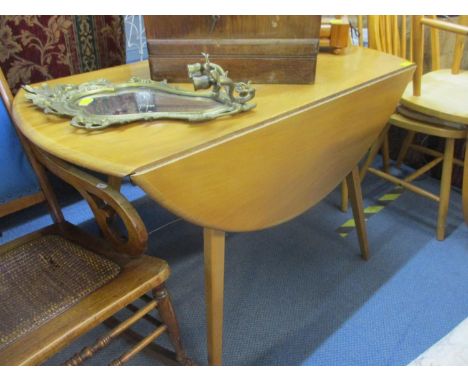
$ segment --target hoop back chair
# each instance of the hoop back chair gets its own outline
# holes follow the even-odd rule
[[[460,16],[460,25],[439,20],[435,17],[411,16],[410,56],[404,56],[405,52],[404,37],[399,45],[396,33],[382,37],[381,29],[382,21],[378,21],[380,28],[376,27],[377,21],[369,19],[369,44],[385,49],[389,49],[389,53],[397,54],[415,61],[417,68],[412,81],[405,90],[396,112],[391,117],[387,126],[371,149],[365,162],[360,171],[361,181],[367,172],[369,172],[406,189],[439,203],[436,236],[438,240],[444,240],[451,185],[453,164],[464,167],[463,186],[463,207],[465,220],[468,224],[468,179],[466,147],[464,161],[454,158],[454,143],[456,139],[467,140],[468,124],[468,73],[460,69],[464,48],[465,38],[468,34],[468,16]],[[400,166],[409,149],[434,157],[434,159],[403,179],[389,174],[388,143],[387,132],[391,125],[408,130],[397,158],[396,165]],[[440,61],[439,30],[456,34],[456,40],[451,69],[440,69]],[[412,183],[416,179],[440,163],[442,164],[442,173],[440,194],[436,195]],[[445,139],[444,153],[413,143],[416,132]],[[424,45],[424,26],[431,27],[431,71],[423,75]],[[395,21],[396,16],[384,16],[385,31],[397,31],[398,21]],[[381,147],[383,151],[384,170],[370,167]],[[399,24],[406,28],[406,21]],[[406,31],[400,35],[405,36]]]
[[[169,275],[169,267],[165,261],[144,254],[148,236],[144,224],[134,208],[119,192],[100,180],[52,156],[33,146],[18,132],[41,184],[55,224],[0,246],[0,365],[34,365],[42,363],[71,343],[78,337],[102,323],[124,308],[134,311],[130,317],[117,323],[108,333],[67,361],[65,365],[80,365],[142,318],[157,326],[147,337],[139,337],[139,342],[120,357],[112,361],[111,365],[122,365],[164,333],[168,334],[175,351],[167,354],[180,364],[191,364],[181,345],[179,329],[170,298],[164,285]],[[45,168],[78,190],[91,207],[99,227],[106,240],[90,235],[65,220],[47,178]],[[11,93],[3,82],[0,91],[7,108],[11,109]],[[118,216],[121,220],[125,235],[113,224]],[[142,308],[137,308],[135,302],[140,299],[146,303]],[[159,312],[160,321],[149,314],[155,310]]]

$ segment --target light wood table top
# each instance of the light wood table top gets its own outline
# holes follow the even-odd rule
[[[114,176],[126,176],[152,166],[160,165],[191,152],[216,143],[268,123],[337,95],[377,80],[394,72],[409,69],[401,66],[402,60],[370,50],[356,48],[353,52],[345,55],[319,54],[315,85],[256,85],[255,109],[249,112],[213,121],[194,123],[175,121],[162,121],[138,122],[95,132],[90,132],[74,128],[69,123],[69,119],[45,114],[24,98],[24,90],[20,90],[14,100],[13,113],[20,129],[35,144],[60,158],[93,170]],[[50,85],[64,83],[76,84],[103,78],[116,82],[123,82],[134,76],[149,78],[149,66],[147,61],[101,70],[49,81]],[[191,84],[184,84],[180,87],[191,89]]]
[[[71,163],[112,176],[128,176],[158,203],[187,220],[204,228],[204,248],[208,335],[208,356],[210,364],[221,364],[223,308],[225,231],[251,231],[266,228],[291,219],[316,204],[347,177],[363,257],[367,258],[368,251],[357,164],[380,133],[394,110],[414,70],[414,66],[399,58],[375,51],[356,47],[341,55],[319,54],[315,85],[255,85],[257,107],[251,111],[211,121],[196,123],[173,121],[139,122],[95,132],[89,132],[72,127],[68,119],[45,114],[27,101],[21,90],[13,102],[13,116],[18,126],[27,138],[46,151]],[[134,76],[148,78],[148,62],[133,64],[55,80],[47,83],[78,83],[103,78],[116,82],[125,81]]]

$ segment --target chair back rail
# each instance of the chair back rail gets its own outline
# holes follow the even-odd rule
[[[409,29],[407,26],[408,23],[407,16],[387,15],[368,15],[367,20],[369,47],[380,51],[399,56],[410,61],[414,61],[417,65],[413,81],[413,94],[417,96],[421,95],[421,80],[423,72],[424,50],[424,26],[430,27],[431,67],[431,71],[440,70],[440,49],[439,30],[456,34],[456,39],[451,70],[452,74],[459,74],[462,61],[465,43],[465,39],[468,34],[468,15],[460,16],[458,24],[440,20],[434,15],[426,16],[409,16]],[[358,16],[357,22],[359,37],[359,45],[363,47],[363,16]],[[408,28],[410,34],[409,38],[410,44],[409,49],[407,48],[408,32]]]
[[[122,253],[132,256],[137,256],[141,255],[146,251],[148,235],[144,224],[139,215],[134,208],[121,194],[106,183],[83,171],[57,158],[51,156],[37,147],[33,147],[34,155],[41,164],[51,172],[75,188],[88,203],[95,217],[97,223],[102,233],[116,251]],[[115,215],[119,216],[126,230],[126,234],[122,234],[115,224]]]
[[[8,85],[7,81],[4,75],[2,70],[0,68],[0,95],[8,112],[11,114],[11,109],[12,105],[13,97],[11,90]]]
[[[412,16],[412,27],[414,40],[413,47],[413,56],[417,65],[413,80],[413,93],[416,97],[421,95],[421,83],[423,71],[424,47],[424,26],[431,27],[431,54],[433,58],[432,63],[432,70],[438,70],[440,67],[439,58],[439,46],[434,41],[434,35],[433,30],[440,30],[456,34],[456,41],[451,73],[456,75],[460,73],[460,69],[466,35],[468,37],[468,16],[460,16],[460,24],[456,24],[449,22],[438,20],[434,17]],[[434,59],[435,55],[438,58]]]

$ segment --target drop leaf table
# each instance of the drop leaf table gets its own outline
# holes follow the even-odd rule
[[[247,112],[210,121],[196,123],[164,120],[141,122],[91,132],[71,126],[69,119],[44,113],[26,100],[24,89],[14,99],[13,115],[18,127],[30,141],[52,155],[79,166],[108,175],[112,180],[128,176],[159,204],[181,217],[204,228],[204,242],[209,364],[221,364],[222,342],[225,232],[243,232],[264,229],[292,219],[315,205],[347,177],[363,257],[367,259],[368,251],[360,188],[356,166],[383,129],[413,73],[414,65],[397,57],[364,48],[350,47],[341,55],[319,53],[315,85],[256,84],[256,108]],[[141,62],[49,81],[48,84],[77,84],[104,78],[117,84],[132,77],[149,78],[149,62]],[[189,88],[190,84],[181,84],[181,88]]]

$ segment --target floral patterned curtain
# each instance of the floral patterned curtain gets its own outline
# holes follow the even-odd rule
[[[100,69],[125,63],[125,36],[122,16],[62,16],[0,16],[0,65],[14,94],[15,94],[22,84],[34,83],[54,78]]]

